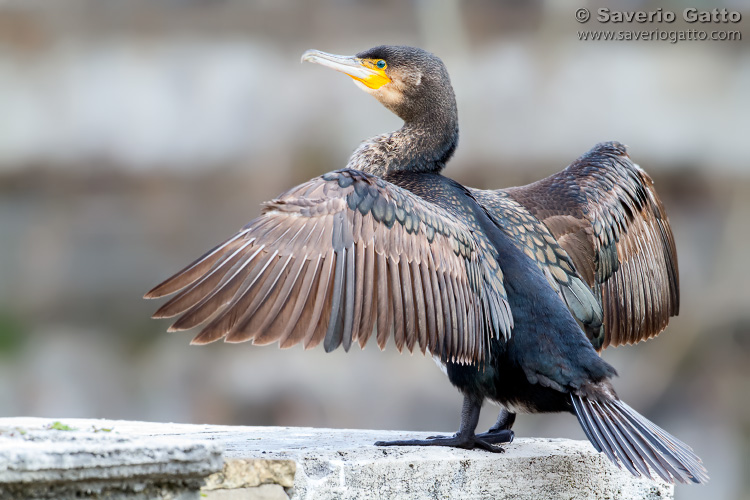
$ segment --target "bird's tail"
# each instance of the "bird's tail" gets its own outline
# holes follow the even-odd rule
[[[706,483],[709,479],[700,459],[689,446],[677,439],[642,416],[620,400],[598,401],[575,395],[570,395],[579,422],[588,438],[596,450],[603,453],[620,468],[624,467],[635,476],[653,479],[653,472],[669,483]]]

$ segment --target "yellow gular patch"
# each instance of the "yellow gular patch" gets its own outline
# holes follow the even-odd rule
[[[378,66],[378,61],[382,61],[379,59],[360,59],[359,61],[362,66],[373,72],[373,73],[364,78],[349,75],[354,79],[361,82],[370,89],[378,89],[384,85],[391,82],[391,79],[386,75],[385,70],[388,66],[384,64],[382,68]]]

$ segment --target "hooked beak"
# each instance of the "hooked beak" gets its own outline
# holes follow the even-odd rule
[[[371,89],[377,89],[392,81],[385,73],[385,70],[377,68],[372,61],[351,56],[344,56],[331,54],[316,50],[308,50],[302,55],[301,62],[310,62],[322,65],[343,73],[347,75]]]

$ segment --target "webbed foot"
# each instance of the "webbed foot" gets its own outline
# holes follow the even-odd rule
[[[377,446],[442,446],[455,447],[465,449],[473,449],[477,448],[494,453],[501,453],[505,451],[503,448],[493,443],[503,442],[492,439],[486,439],[476,435],[466,435],[462,436],[457,434],[449,437],[445,436],[432,436],[425,440],[406,440],[384,441],[379,441],[374,444]]]

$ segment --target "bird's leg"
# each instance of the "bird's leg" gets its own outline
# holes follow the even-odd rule
[[[483,400],[484,399],[466,395],[464,397],[461,415],[461,424],[458,432],[452,436],[435,436],[429,439],[423,440],[411,440],[379,441],[374,444],[377,446],[445,446],[469,449],[480,448],[492,452],[504,452],[503,448],[495,445],[491,442],[480,438],[474,433],[477,425]]]
[[[477,435],[477,437],[483,440],[494,444],[509,443],[513,441],[514,437],[514,433],[511,429],[517,415],[504,408],[502,408],[498,416],[496,423],[486,432]]]

